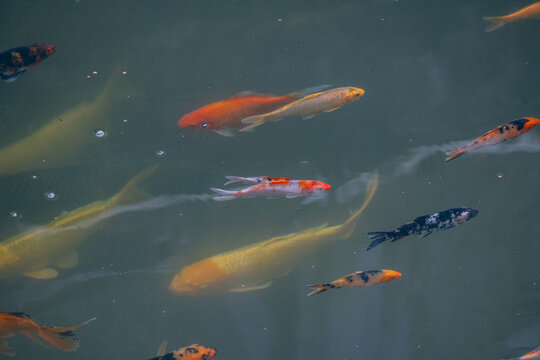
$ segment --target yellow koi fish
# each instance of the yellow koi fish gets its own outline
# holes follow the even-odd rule
[[[106,131],[108,123],[108,114],[112,106],[118,98],[118,80],[119,75],[115,73],[108,81],[104,89],[93,101],[81,103],[72,109],[54,118],[35,132],[0,149],[0,175],[9,175],[39,169],[61,167],[73,164],[80,155],[98,139],[91,132],[98,130]]]
[[[242,119],[242,123],[249,125],[239,130],[242,131],[252,131],[252,129],[269,121],[275,122],[288,117],[301,116],[305,119],[309,119],[321,112],[331,112],[345,105],[357,100],[366,92],[362,89],[354,87],[342,87],[328,90],[309,95],[286,105],[274,111],[264,114],[252,116]]]
[[[366,198],[362,206],[347,219],[343,224],[332,226],[324,225],[288,235],[275,237],[271,239],[246,246],[207,258],[185,267],[175,275],[169,286],[171,292],[180,295],[195,295],[212,294],[229,291],[241,292],[260,289],[270,286],[273,279],[283,276],[292,271],[296,263],[309,254],[317,250],[319,246],[332,240],[347,239],[351,237],[360,216],[372,199],[378,186],[378,176],[375,172],[368,187]]]
[[[137,188],[138,184],[148,177],[156,168],[152,167],[142,172],[126,184],[121,191],[106,201],[97,201],[69,212],[62,213],[57,219],[46,225],[19,235],[14,236],[0,243],[0,278],[4,278],[22,275],[38,279],[49,279],[57,276],[58,272],[53,266],[63,269],[73,268],[77,265],[78,257],[76,250],[95,229],[100,222],[99,216],[111,210],[120,205],[133,201],[140,192]]]

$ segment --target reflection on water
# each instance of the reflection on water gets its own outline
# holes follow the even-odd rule
[[[0,311],[27,313],[44,324],[76,324],[96,316],[94,323],[76,330],[81,344],[75,353],[41,347],[23,336],[9,338],[17,358],[64,359],[101,358],[151,359],[165,339],[170,351],[196,343],[218,349],[216,358],[265,359],[496,359],[520,356],[540,345],[538,206],[540,198],[538,160],[540,141],[536,128],[516,139],[470,152],[447,164],[445,153],[504,123],[526,116],[540,116],[538,20],[514,21],[486,34],[484,17],[509,14],[532,3],[517,0],[468,2],[390,1],[284,3],[259,1],[203,2],[115,2],[92,0],[46,2],[7,0],[0,11],[0,51],[41,42],[55,45],[56,52],[11,83],[0,82],[0,244],[41,228],[44,239],[88,230],[76,256],[66,254],[57,277],[39,280],[20,275],[0,279]],[[269,286],[255,281],[258,290],[203,296],[179,296],[168,292],[169,283],[182,268],[230,251],[328,224],[342,224],[365,198],[365,190],[375,169],[381,174],[379,188],[348,239],[296,255],[293,268],[269,260],[275,271],[262,280],[280,279]],[[331,88],[351,86],[366,90],[359,101],[306,120],[294,116],[230,137],[177,126],[178,119],[191,112],[243,92],[281,95],[318,84],[331,84]],[[324,181],[333,187],[319,197],[291,199],[242,199],[218,203],[209,189],[222,186],[226,176],[271,176]],[[364,251],[370,241],[367,233],[400,225],[421,215],[458,207],[478,208],[480,214],[465,226]],[[307,298],[307,286],[369,269],[391,269],[402,274],[401,279],[376,286],[333,291]],[[52,227],[75,210],[114,196],[135,174],[157,164],[159,168],[129,200],[60,227]]]

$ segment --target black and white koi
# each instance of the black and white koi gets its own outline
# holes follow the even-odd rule
[[[367,234],[372,241],[366,250],[369,250],[387,240],[395,241],[409,235],[422,235],[425,237],[436,231],[449,229],[455,226],[473,218],[478,214],[478,210],[470,208],[452,208],[447,210],[431,214],[418,217],[412,221],[405,224],[390,232],[370,232]]]

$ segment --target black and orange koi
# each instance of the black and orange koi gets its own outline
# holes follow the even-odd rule
[[[13,82],[28,69],[36,65],[48,57],[55,53],[55,46],[41,43],[35,43],[28,46],[14,48],[0,53],[0,79],[1,79],[7,82]]]

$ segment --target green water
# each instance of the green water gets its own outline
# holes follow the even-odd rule
[[[107,125],[88,128],[89,146],[63,165],[0,177],[0,235],[2,240],[53,220],[59,214],[115,195],[132,176],[155,163],[161,168],[141,186],[151,196],[162,200],[161,206],[120,213],[103,221],[79,249],[79,265],[48,281],[18,277],[0,280],[0,311],[29,313],[39,324],[71,325],[96,316],[98,320],[78,330],[81,345],[74,354],[40,346],[21,335],[9,339],[18,359],[149,359],[166,339],[170,349],[197,343],[217,348],[217,359],[492,359],[516,357],[540,345],[539,178],[540,135],[536,129],[518,139],[444,163],[444,152],[501,124],[525,116],[540,117],[540,20],[510,24],[486,34],[482,17],[508,14],[531,3],[523,0],[437,1],[417,0],[307,1],[112,1],[96,0],[2,1],[0,51],[37,42],[55,44],[57,52],[10,84],[0,83],[0,148],[21,139],[80,103],[93,100],[103,90],[110,75],[118,79],[112,104],[96,121]],[[329,244],[296,264],[295,270],[265,290],[200,297],[181,297],[168,292],[168,283],[180,268],[206,257],[252,243],[326,223],[338,224],[362,203],[368,175],[378,168],[382,183],[350,239]],[[228,138],[209,132],[178,128],[177,121],[182,115],[245,90],[281,94],[320,84],[361,87],[367,92],[359,101],[306,121],[294,117]],[[325,199],[307,204],[301,199],[251,199],[219,203],[193,195],[210,194],[209,187],[221,187],[227,175],[250,176],[263,175],[322,180],[334,186]],[[367,231],[389,231],[418,216],[464,205],[480,210],[477,219],[425,238],[411,237],[367,251]],[[402,279],[368,288],[335,290],[308,298],[306,285],[330,281],[355,271],[384,268],[402,272]],[[98,140],[91,132],[97,128],[107,131],[107,136]],[[57,200],[46,200],[46,192],[55,192]],[[71,151],[60,144],[58,154]]]

